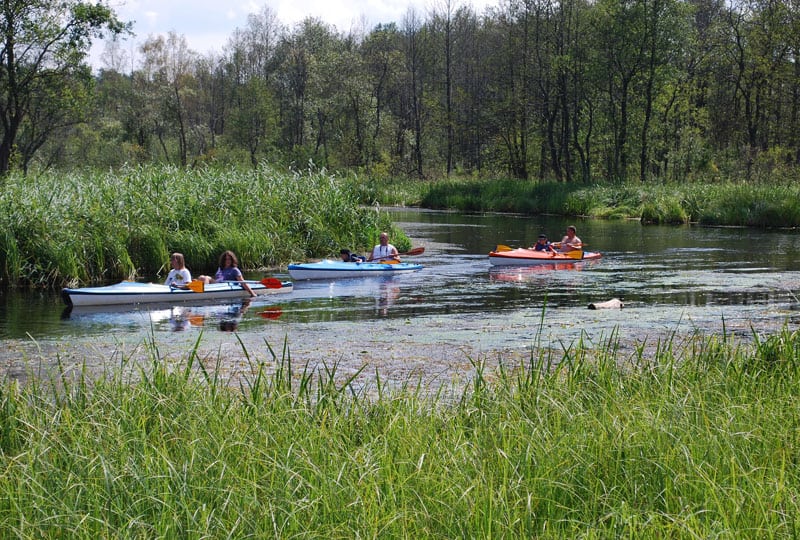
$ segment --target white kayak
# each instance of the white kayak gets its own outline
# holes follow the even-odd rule
[[[318,262],[308,263],[290,264],[287,269],[291,277],[296,280],[309,279],[330,279],[387,276],[410,273],[421,270],[423,266],[418,264],[404,263],[397,263],[393,264],[373,262],[346,262],[326,259]]]
[[[106,286],[78,288],[64,288],[60,295],[67,306],[92,306],[134,304],[186,302],[199,303],[226,299],[249,298],[249,293],[243,289],[240,283],[235,281],[206,284],[202,292],[186,289],[177,289],[161,284],[124,281],[117,284]],[[282,282],[273,278],[267,278],[261,281],[246,281],[257,296],[279,293],[289,293],[294,289],[291,281]]]

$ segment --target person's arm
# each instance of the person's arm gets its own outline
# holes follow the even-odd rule
[[[581,238],[575,237],[571,241],[565,244],[566,246],[572,250],[581,250],[582,248],[582,243],[580,239]]]
[[[237,279],[241,284],[242,288],[247,291],[250,295],[251,297],[255,297],[256,295],[252,289],[246,281],[245,281],[243,276],[241,272],[237,268]]]

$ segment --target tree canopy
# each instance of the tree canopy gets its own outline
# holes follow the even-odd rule
[[[343,32],[312,17],[291,28],[283,26],[268,6],[250,17],[245,28],[235,30],[223,52],[202,56],[188,49],[182,35],[156,36],[139,45],[138,57],[122,62],[119,48],[109,47],[109,64],[96,75],[96,100],[88,110],[75,107],[89,87],[76,85],[87,73],[77,68],[86,38],[101,27],[117,31],[122,28],[111,13],[95,6],[94,17],[82,16],[79,2],[59,18],[36,16],[34,21],[57,20],[60,24],[42,26],[62,38],[46,53],[50,60],[4,63],[4,77],[35,73],[41,79],[54,68],[61,78],[45,87],[73,98],[60,103],[42,99],[39,87],[30,82],[26,92],[8,92],[3,99],[4,141],[16,142],[24,117],[29,120],[31,142],[45,118],[64,133],[64,138],[17,145],[25,164],[118,166],[124,163],[160,162],[189,167],[208,162],[257,165],[262,160],[294,166],[353,170],[373,176],[438,177],[451,175],[502,176],[577,182],[638,180],[643,182],[725,177],[750,180],[784,174],[795,177],[800,163],[800,14],[794,2],[754,0],[727,3],[711,0],[510,0],[481,14],[456,2],[441,2],[426,14],[410,8],[401,21]],[[55,4],[39,0],[32,5],[53,10]],[[5,145],[6,171],[13,151]],[[20,9],[31,2],[4,2]]]
[[[2,129],[0,144],[0,175],[6,174],[18,156],[20,167],[25,168],[35,151],[42,146],[53,129],[79,120],[89,91],[90,73],[84,61],[93,37],[102,37],[105,32],[117,34],[126,30],[126,26],[117,19],[110,8],[100,3],[94,4],[72,0],[2,0],[0,59],[0,121]]]

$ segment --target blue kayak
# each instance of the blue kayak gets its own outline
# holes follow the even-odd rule
[[[332,260],[323,260],[318,262],[293,264],[288,265],[288,271],[291,277],[296,280],[311,279],[329,279],[386,276],[410,273],[421,270],[423,266],[418,264],[404,263],[353,262],[347,262]]]

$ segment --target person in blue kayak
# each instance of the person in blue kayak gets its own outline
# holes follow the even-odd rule
[[[367,261],[386,262],[393,261],[400,262],[399,253],[395,246],[389,243],[388,233],[384,232],[381,232],[379,238],[379,244],[374,247]]]
[[[234,252],[227,250],[220,255],[218,268],[213,278],[205,275],[200,275],[197,279],[207,284],[221,282],[236,281],[241,282],[241,286],[245,290],[253,297],[257,296],[246,282],[238,266],[238,260]]]
[[[186,289],[188,284],[192,280],[190,271],[186,268],[184,254],[176,252],[170,256],[170,263],[172,267],[165,281],[165,285],[175,288]]]
[[[552,245],[548,240],[547,235],[543,234],[540,234],[536,243],[533,247],[534,251],[547,251],[555,253],[555,250]]]
[[[340,255],[342,262],[365,262],[365,257],[351,253],[350,249],[340,249]]]

